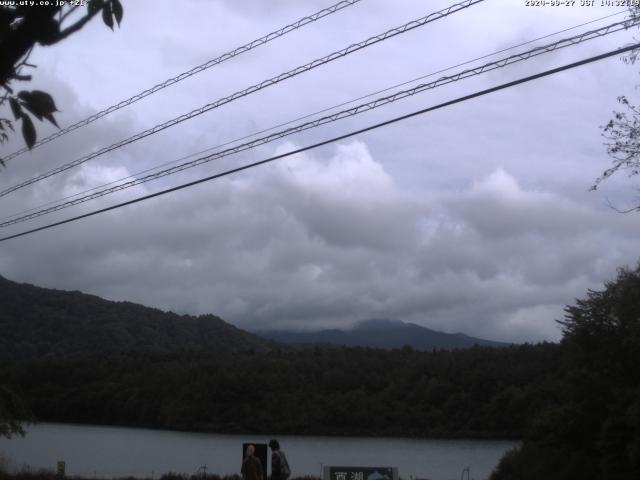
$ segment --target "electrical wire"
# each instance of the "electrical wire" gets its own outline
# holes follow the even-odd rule
[[[20,237],[93,216],[184,189],[206,182],[268,163],[348,138],[411,118],[420,115],[518,85],[591,63],[640,48],[640,42],[631,45],[548,70],[489,88],[401,116],[335,137],[262,160],[231,169],[226,171],[137,198],[60,221],[22,232],[0,238],[0,242]]]
[[[524,61],[543,54],[549,53],[587,41],[617,32],[627,28],[629,22],[617,22],[601,28],[586,32],[520,53],[516,54],[470,69],[464,70],[456,74],[440,78],[432,82],[418,85],[413,88],[405,90],[326,116],[217,152],[196,159],[158,172],[117,185],[62,203],[21,216],[0,223],[0,227],[5,227],[29,220],[70,207],[170,175],[216,160],[269,143],[284,137],[366,112],[422,92]]]
[[[162,82],[129,98],[100,111],[84,119],[66,127],[36,142],[31,149],[24,147],[2,158],[5,163],[16,157],[97,120],[109,114],[138,101],[167,87],[240,55],[300,28],[357,3],[362,0],[343,0],[329,7],[307,16],[266,35],[234,49],[178,75]]]
[[[78,192],[74,194],[5,216],[0,218],[0,222],[70,199],[127,180],[136,178],[140,175],[159,169],[202,154],[276,129],[356,102],[412,83],[453,69],[462,66],[512,50],[554,36],[628,12],[626,10],[622,10],[615,13],[601,17],[576,25],[530,40],[487,54],[457,64],[407,81],[384,88],[350,100],[267,128],[199,151],[155,166],[132,174],[125,177]]]
[[[445,17],[486,0],[466,0],[430,14],[419,19],[408,22],[400,26],[352,45],[306,64],[293,69],[213,102],[125,139],[80,158],[1,191],[0,197],[82,164],[94,158],[183,122],[238,99],[249,95],[263,89],[348,55],[355,52]]]

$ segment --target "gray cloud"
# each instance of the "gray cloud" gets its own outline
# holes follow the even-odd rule
[[[554,319],[561,318],[563,306],[613,276],[617,267],[637,261],[638,217],[617,215],[605,205],[605,194],[624,204],[635,196],[626,179],[616,179],[594,194],[586,189],[608,163],[597,126],[607,120],[616,95],[634,89],[630,67],[611,61],[446,109],[224,179],[0,245],[0,275],[53,288],[73,289],[187,313],[214,313],[244,328],[287,326],[299,328],[342,326],[367,317],[395,317],[442,330],[504,340],[531,341],[560,338]],[[609,12],[564,9],[563,13],[542,15],[510,2],[488,2],[471,10],[250,97],[110,154],[40,185],[1,199],[1,216],[98,185],[395,83]],[[237,2],[194,2],[151,4],[136,1],[128,8],[122,30],[113,34],[97,23],[63,45],[37,52],[38,88],[51,89],[61,107],[60,124],[67,124],[242,43],[325,5],[278,1],[266,14]],[[359,6],[149,98],[9,164],[0,174],[0,187],[48,169],[277,73],[425,13],[424,2],[409,2],[393,9],[388,2],[365,0]],[[478,79],[429,92],[393,106],[316,130],[50,217],[60,219],[321,140],[337,134],[618,45],[624,37],[618,37]],[[151,22],[159,28],[140,29],[141,22]],[[448,5],[435,2],[428,12]],[[210,27],[210,18],[222,19]]]
[[[498,170],[459,194],[421,195],[404,193],[360,141],[336,146],[330,156],[302,155],[242,176],[173,195],[170,201],[154,201],[7,245],[1,270],[12,278],[33,279],[63,288],[82,288],[89,291],[192,313],[214,312],[244,327],[262,327],[269,325],[306,327],[342,324],[371,316],[394,316],[450,331],[460,331],[510,340],[558,338],[553,320],[561,315],[561,306],[593,284],[584,274],[592,269],[598,238],[615,233],[591,232],[594,221],[606,218],[554,193],[524,190],[510,174]],[[545,213],[561,220],[540,221]],[[573,220],[572,230],[565,225]]]

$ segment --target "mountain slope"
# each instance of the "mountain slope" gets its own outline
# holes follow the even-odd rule
[[[166,353],[182,351],[234,351],[251,350],[262,351],[272,349],[275,343],[256,336],[232,326],[214,315],[192,316],[163,311],[128,302],[114,302],[76,291],[72,292],[42,288],[10,281],[0,276],[0,357],[20,359],[52,355],[57,356],[90,353],[98,354],[131,351]]]
[[[346,330],[331,329],[312,332],[278,331],[262,331],[254,333],[265,338],[289,344],[308,344],[360,346],[389,349],[400,348],[407,345],[419,350],[444,349],[464,348],[476,345],[485,346],[507,346],[508,344],[468,336],[461,333],[451,334],[433,330],[411,323],[407,323],[397,320],[373,319],[358,323],[352,329]]]

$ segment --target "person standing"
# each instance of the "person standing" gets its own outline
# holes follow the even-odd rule
[[[255,450],[254,445],[249,445],[246,450],[246,455],[241,467],[241,473],[244,480],[264,480],[264,476],[263,471],[262,464],[258,458],[254,456]]]
[[[291,471],[286,457],[284,453],[280,448],[279,442],[275,439],[271,439],[268,445],[272,451],[271,462],[271,480],[286,480],[290,477]]]

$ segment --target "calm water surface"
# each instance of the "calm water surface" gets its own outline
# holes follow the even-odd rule
[[[0,439],[0,454],[9,459],[11,468],[24,467],[54,469],[58,460],[66,461],[68,475],[81,475],[98,478],[120,476],[157,477],[166,472],[196,473],[201,466],[206,465],[208,473],[231,474],[240,472],[242,442],[268,443],[269,437],[260,435],[233,435],[207,434],[113,427],[43,423],[29,427],[26,438]],[[504,452],[517,444],[510,441],[443,440],[387,438],[279,436],[280,443],[289,460],[293,476],[306,475],[319,476],[322,465],[383,466],[397,466],[401,477],[407,480],[414,477],[436,480],[460,480],[463,468],[470,467],[471,478],[482,480],[488,477]]]

